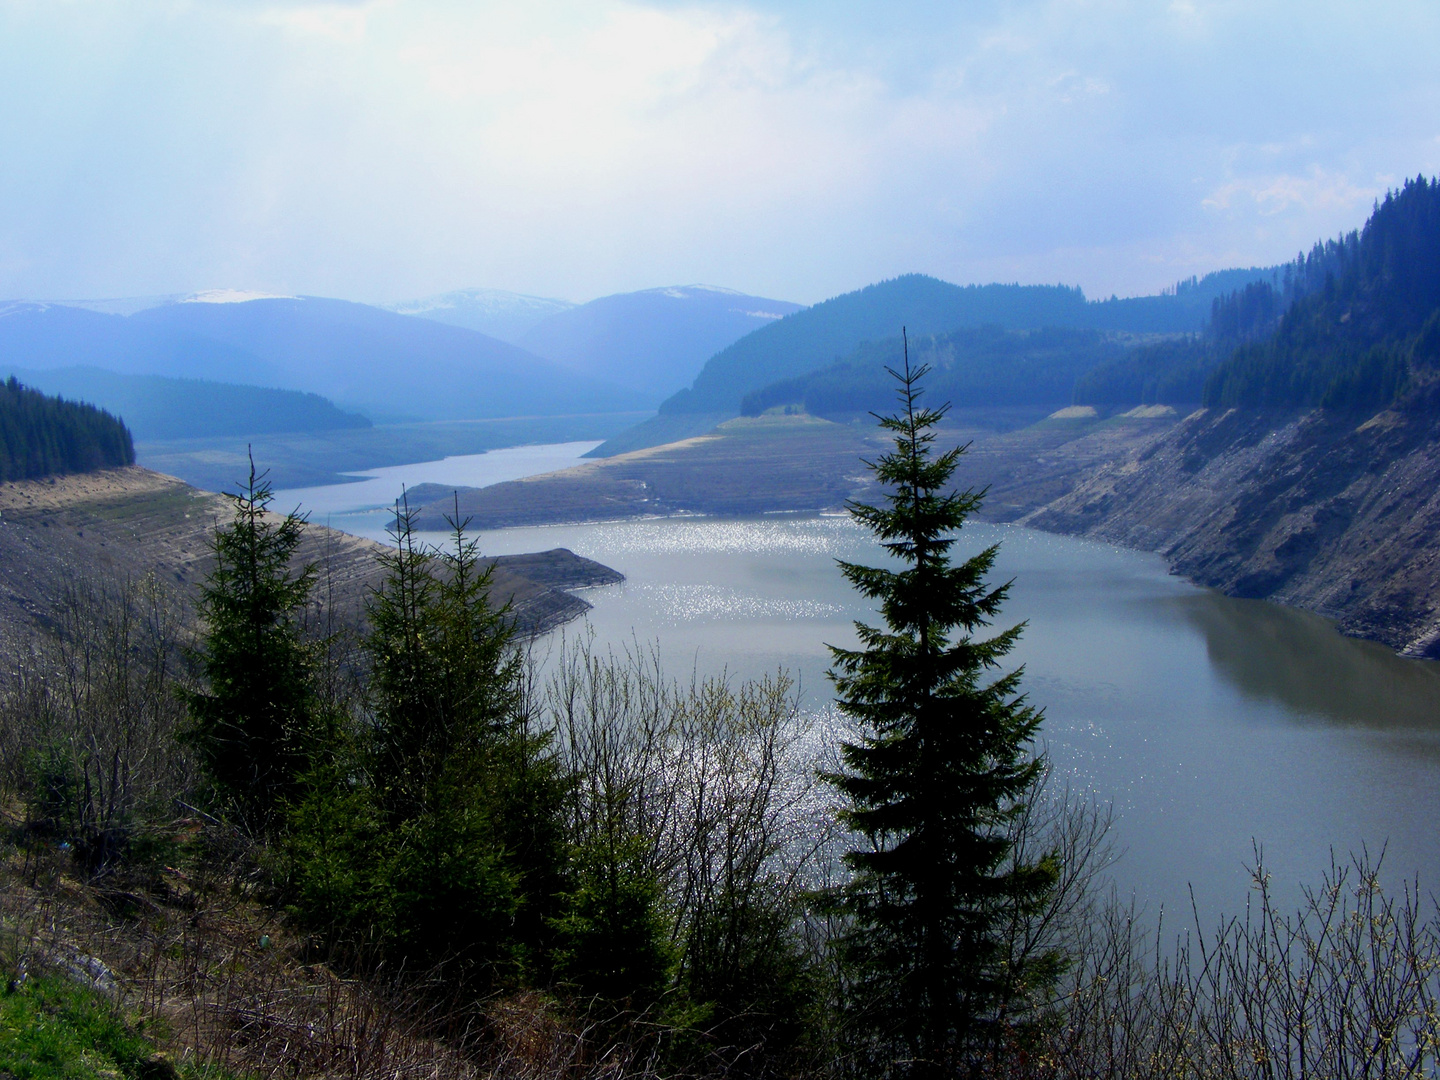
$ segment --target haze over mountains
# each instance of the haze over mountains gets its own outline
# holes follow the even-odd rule
[[[604,297],[553,315],[529,329],[518,342],[531,351],[565,365],[582,374],[611,381],[661,399],[690,384],[710,356],[759,329],[801,310],[803,305],[748,295],[710,285],[659,288]]]
[[[17,302],[0,307],[0,361],[43,387],[120,411],[147,439],[285,429],[331,431],[354,424],[615,413],[659,407],[660,415],[596,451],[600,456],[695,434],[726,417],[791,404],[825,414],[865,408],[902,325],[944,365],[962,398],[982,400],[1003,385],[1005,401],[1034,407],[1067,403],[1074,385],[1091,371],[1126,363],[1136,337],[1194,334],[1207,326],[1217,300],[1278,282],[1278,268],[1219,271],[1152,296],[1090,301],[1077,286],[960,285],[912,273],[807,307],[712,286],[674,286],[606,296],[584,304],[495,290],[464,289],[381,308],[341,300],[231,292],[56,304]],[[256,387],[313,397],[257,397]]]
[[[607,296],[582,304],[486,289],[462,290],[392,305],[387,309],[472,329],[509,342],[585,376],[608,381],[653,397],[652,405],[689,384],[710,356],[755,330],[802,309],[802,305],[708,285],[662,287]]]
[[[339,300],[304,297],[247,299],[225,303],[172,303],[123,316],[57,305],[18,303],[0,309],[0,357],[14,368],[94,367],[129,375],[160,375],[282,388],[320,394],[344,409],[359,412],[377,422],[420,419],[433,420],[619,411],[645,407],[643,395],[569,371],[513,345],[470,330]]]
[[[38,386],[123,412],[143,439],[254,431],[327,430],[357,422],[569,415],[644,410],[688,383],[711,353],[800,306],[707,286],[685,286],[610,296],[583,305],[492,290],[463,290],[383,308],[323,298],[271,296],[222,291],[186,297],[169,296],[0,305],[0,362]],[[256,387],[324,397],[325,402],[256,395]]]
[[[493,289],[470,288],[457,290],[418,299],[380,306],[399,314],[411,315],[476,331],[512,344],[520,344],[525,333],[541,321],[577,306],[569,301],[539,297]]]

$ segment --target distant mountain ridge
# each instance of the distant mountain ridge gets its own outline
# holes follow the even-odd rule
[[[802,309],[802,305],[705,285],[663,287],[607,296],[552,315],[528,330],[519,341],[526,348],[586,376],[616,383],[647,395],[652,406],[691,382],[709,357],[746,335]]]
[[[1136,333],[1178,333],[1199,330],[1208,319],[1213,298],[1234,285],[1271,272],[1259,269],[1230,271],[1190,280],[1159,296],[1089,302],[1080,287],[994,284],[959,286],[921,274],[903,275],[817,304],[744,337],[709,359],[689,389],[680,391],[661,405],[662,414],[738,413],[744,396],[778,380],[791,379],[845,359],[866,342],[893,339],[903,325],[918,337],[989,325],[1010,331],[1052,328],[1124,331]]]
[[[538,323],[576,306],[568,301],[492,289],[470,288],[457,290],[408,301],[378,306],[395,313],[420,317],[476,331],[512,344],[520,344],[524,334]]]
[[[302,297],[169,304],[122,316],[47,304],[0,305],[0,360],[16,367],[36,369],[87,366],[129,375],[161,375],[282,388],[318,394],[374,420],[407,419],[437,420],[622,411],[643,407],[636,392],[575,374],[520,348],[473,331],[340,300]]]

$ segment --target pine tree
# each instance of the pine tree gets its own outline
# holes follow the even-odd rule
[[[263,474],[257,474],[252,457],[246,489],[230,497],[235,514],[229,525],[217,529],[212,545],[215,562],[201,593],[200,612],[207,626],[196,656],[207,687],[184,695],[191,719],[186,738],[197,750],[204,769],[235,822],[257,836],[271,835],[281,826],[287,802],[297,794],[300,777],[306,769],[320,701],[314,687],[315,651],[303,637],[304,615],[316,574],[314,565],[291,566],[303,535],[304,518],[292,512],[277,520],[268,511],[274,492]]]
[[[998,1019],[1029,972],[1006,970],[1005,928],[1016,905],[1034,905],[1055,881],[1051,864],[1016,865],[1007,831],[1043,766],[1029,748],[1042,715],[1017,693],[1020,671],[990,676],[1017,641],[1022,625],[983,640],[975,634],[998,614],[1010,586],[986,584],[998,551],[995,545],[954,566],[949,559],[956,533],[982,500],[983,492],[947,490],[964,447],[933,456],[934,428],[947,411],[919,405],[927,366],[910,367],[907,340],[903,370],[889,372],[899,383],[900,411],[878,419],[896,446],[869,467],[888,490],[881,506],[851,502],[849,510],[902,566],[896,569],[841,562],[842,572],[861,594],[880,605],[884,628],[857,623],[860,649],[832,648],[838,706],[861,727],[863,737],[842,747],[844,771],[827,777],[848,802],[841,818],[865,843],[845,856],[852,877],[835,899],[848,927],[841,940],[852,1026],[870,1075],[946,1077],[974,1074],[1003,1037]]]
[[[453,521],[453,547],[436,555],[415,542],[407,509],[397,513],[396,548],[383,557],[388,578],[370,608],[370,691],[373,726],[366,755],[376,822],[383,836],[383,934],[409,964],[457,961],[480,982],[522,973],[548,951],[547,933],[556,895],[562,891],[564,785],[547,740],[531,731],[522,693],[522,660],[508,607],[491,605],[491,571],[480,563],[474,541],[466,536],[463,522]]]

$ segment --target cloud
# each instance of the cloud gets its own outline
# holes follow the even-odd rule
[[[1308,175],[1300,176],[1283,174],[1237,179],[1223,185],[1201,202],[1207,209],[1227,212],[1249,210],[1264,216],[1283,214],[1297,209],[1307,213],[1338,210],[1359,216],[1364,214],[1375,199],[1383,193],[1384,186],[1357,186],[1348,176],[1332,174],[1315,165]]]
[[[340,3],[126,0],[42,4],[0,0],[0,134],[8,159],[0,178],[0,294],[61,296],[233,289],[385,299],[474,285],[582,299],[605,292],[698,279],[808,301],[912,268],[959,280],[1078,281],[1093,293],[1142,291],[1231,262],[1268,262],[1359,222],[1389,177],[1440,170],[1440,81],[1425,43],[1440,37],[1440,17],[1429,5],[1402,0],[1365,13],[1339,3],[1105,0],[868,4],[536,0],[528,5],[427,0]]]

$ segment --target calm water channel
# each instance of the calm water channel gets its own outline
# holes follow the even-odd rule
[[[310,514],[311,520],[354,532],[373,528],[374,508],[391,507],[405,490],[423,483],[469,487],[479,487],[562,469],[578,463],[584,453],[600,445],[597,440],[565,443],[518,446],[469,455],[458,455],[436,460],[380,468],[354,473],[354,482],[276,491],[276,509],[288,510],[298,506]]]
[[[1293,897],[1300,883],[1315,883],[1334,852],[1388,847],[1385,862],[1392,884],[1418,873],[1427,892],[1440,885],[1440,836],[1434,823],[1440,793],[1440,665],[1401,660],[1382,648],[1341,637],[1319,618],[1266,603],[1232,600],[1172,577],[1159,557],[1013,527],[972,524],[963,532],[965,552],[999,541],[998,574],[1015,579],[1005,621],[1029,624],[1013,658],[1026,666],[1024,689],[1045,709],[1044,738],[1058,771],[1076,788],[1114,805],[1122,855],[1113,872],[1122,892],[1136,894],[1153,914],[1163,904],[1183,925],[1193,887],[1204,921],[1241,906],[1254,843],[1262,846],[1275,883]],[[851,644],[853,620],[873,617],[835,570],[836,558],[873,562],[879,555],[867,535],[845,517],[772,517],[754,520],[684,518],[496,531],[479,535],[483,552],[498,555],[564,546],[624,572],[624,584],[587,591],[590,625],[600,642],[657,641],[672,672],[727,672],[742,678],[785,668],[799,679],[807,707],[823,709],[829,700],[826,643]],[[343,527],[383,537],[379,519],[356,517]]]

